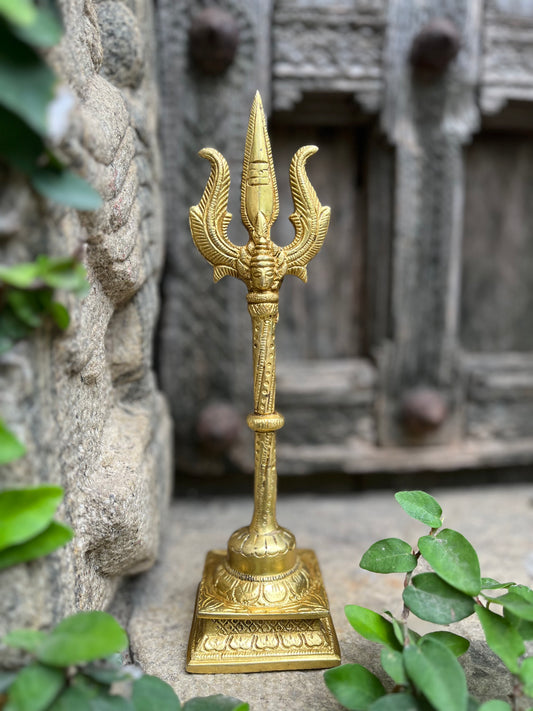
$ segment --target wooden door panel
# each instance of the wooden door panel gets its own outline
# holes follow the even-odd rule
[[[288,172],[292,156],[301,145],[312,144],[319,146],[319,152],[310,158],[307,165],[309,178],[322,204],[331,206],[332,213],[329,231],[321,252],[308,266],[309,282],[305,284],[293,277],[287,277],[282,287],[280,298],[280,320],[278,328],[278,360],[345,358],[356,357],[360,352],[362,320],[363,242],[357,195],[357,136],[352,127],[322,127],[274,124],[271,133],[280,199],[280,215],[273,229],[273,239],[279,244],[286,244],[294,237],[294,229],[288,218],[293,211]]]
[[[465,153],[465,225],[463,243],[461,317],[461,339],[463,347],[468,351],[500,353],[510,351],[526,352],[533,351],[533,329],[530,324],[533,311],[533,242],[531,231],[533,220],[533,201],[531,197],[531,186],[533,182],[533,133],[485,132],[478,136]]]

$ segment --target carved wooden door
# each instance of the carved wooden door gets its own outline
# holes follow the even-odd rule
[[[195,152],[209,144],[227,156],[233,176],[230,235],[239,242],[239,179],[247,117],[254,91],[259,87],[270,118],[271,136],[282,206],[273,239],[285,245],[291,237],[288,164],[298,146],[315,142],[321,151],[308,162],[308,172],[323,204],[333,206],[331,228],[321,255],[310,265],[307,286],[288,276],[281,289],[278,337],[278,405],[287,422],[279,437],[279,474],[339,471],[352,473],[447,470],[530,463],[533,459],[533,343],[528,323],[533,298],[531,230],[533,221],[528,194],[533,153],[532,116],[533,8],[512,0],[395,0],[219,0],[159,1],[164,160],[166,167],[168,250],[159,345],[160,377],[175,418],[177,463],[181,472],[205,475],[251,470],[251,444],[241,425],[251,402],[250,331],[242,286],[227,279],[213,286],[209,268],[195,252],[187,227],[187,208],[199,200],[209,171]]]

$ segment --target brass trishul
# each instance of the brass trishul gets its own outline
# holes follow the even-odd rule
[[[187,670],[197,672],[227,672],[334,666],[340,662],[339,650],[317,561],[312,551],[296,549],[294,534],[278,525],[276,517],[277,478],[276,465],[276,431],[284,425],[283,417],[275,411],[275,328],[278,318],[279,286],[287,273],[307,281],[306,265],[320,250],[329,225],[330,209],[321,205],[305,171],[306,160],[319,149],[314,146],[303,146],[292,158],[289,174],[295,212],[289,217],[295,228],[295,237],[288,246],[281,248],[270,239],[270,230],[279,213],[279,201],[270,144],[260,94],[256,93],[251,112],[246,139],[241,187],[241,218],[249,234],[249,242],[241,248],[228,240],[227,229],[231,216],[227,210],[230,180],[227,162],[219,152],[211,148],[204,148],[199,154],[211,162],[211,173],[200,203],[190,209],[191,232],[197,248],[213,267],[215,282],[228,274],[243,279],[248,289],[247,300],[253,328],[254,411],[246,421],[255,434],[254,512],[250,525],[235,531],[229,539],[227,551],[210,551],[199,590],[189,644]]]

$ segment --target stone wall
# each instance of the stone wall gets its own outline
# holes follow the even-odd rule
[[[12,568],[0,574],[0,638],[8,627],[45,625],[76,609],[104,608],[111,600],[121,576],[147,569],[156,559],[160,525],[170,490],[170,419],[152,373],[152,337],[158,310],[158,281],[163,259],[162,207],[159,189],[160,169],[157,141],[157,96],[155,78],[151,0],[61,0],[65,35],[48,60],[76,98],[69,131],[60,148],[74,169],[100,191],[104,207],[93,213],[81,213],[42,201],[16,174],[8,175],[0,191],[0,263],[26,261],[41,253],[57,256],[82,253],[92,290],[83,301],[63,294],[71,314],[71,325],[63,335],[51,327],[42,329],[0,358],[0,412],[28,449],[26,457],[1,470],[0,487],[18,487],[47,482],[62,484],[67,495],[57,518],[72,524],[76,535],[71,545],[45,559]]]

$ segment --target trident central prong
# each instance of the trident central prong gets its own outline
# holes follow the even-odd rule
[[[253,329],[254,409],[247,421],[255,436],[254,511],[250,525],[237,530],[230,537],[226,554],[209,553],[200,589],[189,647],[188,671],[247,671],[253,669],[332,667],[339,662],[338,647],[319,570],[312,551],[297,551],[293,534],[279,525],[276,518],[277,481],[276,462],[276,431],[284,425],[283,417],[275,410],[276,373],[275,326],[278,320],[279,289],[285,274],[292,274],[307,281],[306,265],[319,251],[328,229],[330,209],[321,205],[305,171],[306,160],[319,149],[314,146],[306,146],[297,151],[290,164],[290,183],[295,212],[289,217],[295,228],[295,237],[287,247],[281,248],[270,239],[270,230],[279,213],[279,200],[270,144],[260,94],[256,93],[250,116],[245,146],[241,187],[241,217],[250,237],[245,247],[237,247],[228,239],[227,229],[231,216],[227,210],[230,180],[227,162],[215,149],[205,148],[199,154],[211,162],[211,173],[200,203],[190,209],[190,223],[193,240],[201,253],[214,268],[214,280],[230,275],[243,279],[248,289],[247,300]],[[264,620],[259,627],[279,640],[264,662],[257,659],[259,654],[266,657],[260,634],[244,635],[240,652],[235,647],[235,640],[223,635],[214,640],[212,631],[204,620],[234,618]],[[282,620],[295,619],[294,634],[283,637]],[[301,654],[285,653],[291,645],[302,646]],[[314,630],[307,639],[300,630]],[[227,644],[235,653],[227,652]]]

